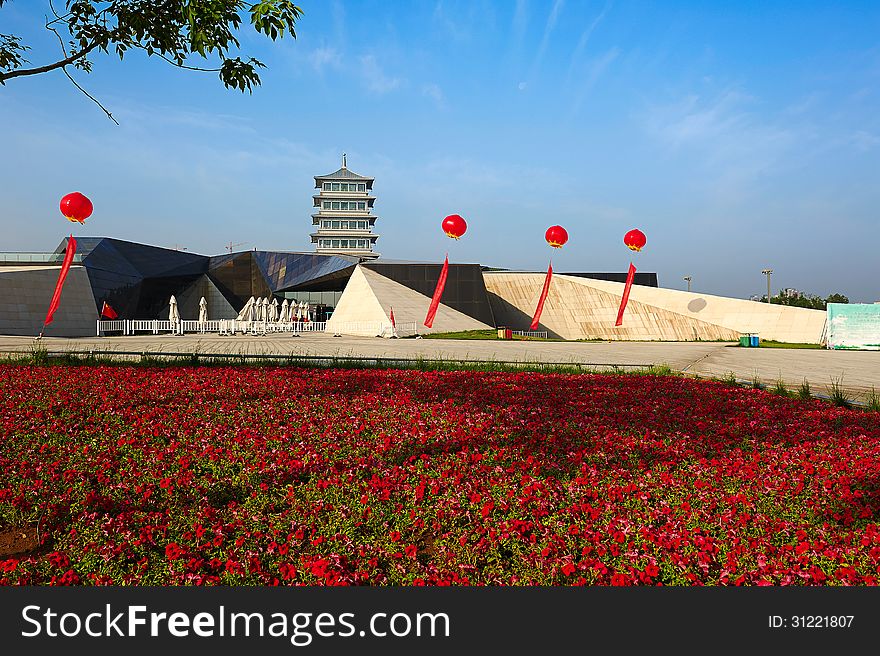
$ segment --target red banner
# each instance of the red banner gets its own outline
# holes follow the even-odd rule
[[[448,274],[448,255],[445,259],[429,308],[424,324],[426,327],[431,328],[444,290]]]
[[[102,307],[101,316],[113,320],[117,319],[118,315],[116,311],[104,300]]]
[[[549,264],[544,284],[530,328],[532,331],[536,330],[539,324],[540,317],[542,313],[544,304],[548,294],[552,276],[552,263]]]
[[[44,328],[52,322],[54,317],[53,315],[59,306],[62,288],[75,254],[77,245],[75,238],[71,234],[67,244],[65,255],[53,295],[44,323]]]
[[[629,268],[624,291],[619,309],[615,326],[621,326],[622,324],[623,316],[628,300],[636,269],[631,261]]]
[[[390,310],[390,318],[391,324],[393,329],[396,329],[396,326],[395,319],[393,311],[393,306]]]

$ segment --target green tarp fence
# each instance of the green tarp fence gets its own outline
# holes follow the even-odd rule
[[[833,349],[880,350],[880,303],[872,304],[847,304],[829,303],[827,307],[827,347]]]

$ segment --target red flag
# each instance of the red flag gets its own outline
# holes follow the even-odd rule
[[[396,325],[393,311],[393,307],[391,307],[390,312],[390,318],[391,324],[393,329],[396,329]]]
[[[448,255],[445,259],[429,308],[424,324],[426,327],[431,328],[444,290],[448,274]]]
[[[71,235],[68,241],[64,258],[53,295],[44,323],[44,328],[53,321],[54,314],[60,304],[60,300],[62,288],[76,251],[77,244],[75,238]]]
[[[550,262],[544,284],[532,322],[529,329],[533,331],[538,328],[540,317],[542,313],[545,301],[548,295],[552,274],[552,262]]]
[[[636,269],[631,261],[629,268],[624,291],[621,302],[615,326],[621,326],[624,312],[628,300]]]
[[[117,319],[118,315],[116,311],[104,300],[101,312],[101,317],[106,317],[111,320]]]

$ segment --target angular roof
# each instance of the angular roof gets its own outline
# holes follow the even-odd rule
[[[351,171],[344,167],[343,167],[333,173],[320,176],[315,176],[315,180],[353,180],[374,181],[376,178],[370,177],[362,176]]]

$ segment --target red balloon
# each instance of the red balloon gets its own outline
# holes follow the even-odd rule
[[[637,229],[633,229],[626,233],[623,240],[625,245],[632,250],[638,252],[646,245],[646,237],[643,232]]]
[[[566,230],[562,226],[554,225],[547,229],[545,236],[546,240],[551,247],[560,248],[568,241],[568,235]]]
[[[455,214],[445,217],[442,223],[442,229],[447,236],[454,239],[459,239],[467,231],[467,223],[460,215]]]
[[[60,209],[63,216],[72,222],[78,222],[82,224],[92,214],[93,206],[90,200],[85,196],[77,191],[64,196],[60,202]]]

